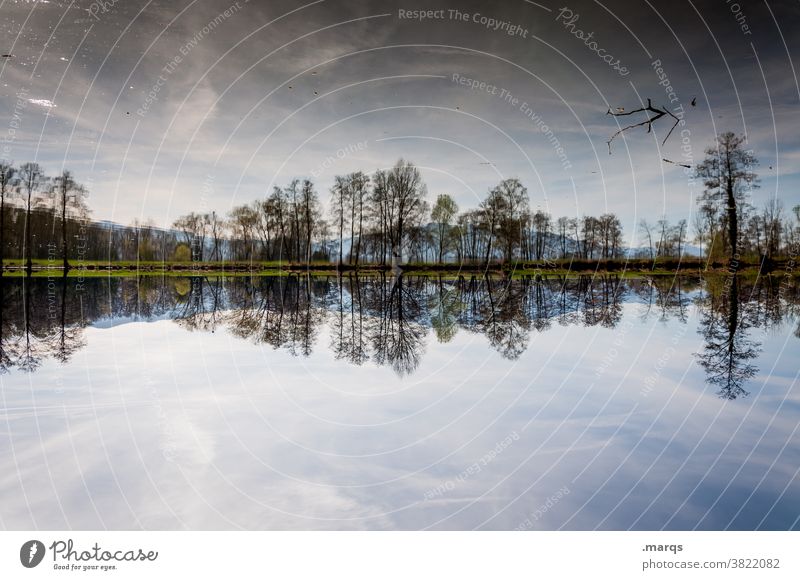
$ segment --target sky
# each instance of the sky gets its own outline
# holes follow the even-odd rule
[[[684,168],[661,159],[692,165],[700,161],[719,132],[742,133],[761,164],[755,169],[761,179],[750,200],[757,206],[777,196],[788,210],[800,202],[800,87],[796,62],[800,52],[800,4],[796,1],[740,2],[679,0],[673,3],[524,0],[493,2],[177,0],[33,1],[0,1],[0,111],[0,156],[18,162],[39,161],[51,175],[68,168],[88,187],[93,217],[123,223],[150,218],[163,227],[188,211],[228,212],[233,206],[260,198],[295,178],[311,178],[325,203],[335,175],[360,170],[371,173],[403,157],[420,166],[431,199],[442,192],[451,194],[462,209],[476,206],[494,184],[515,176],[527,186],[532,207],[572,217],[609,211],[618,213],[631,243],[640,219],[692,220],[702,185]],[[629,130],[606,144],[616,130],[644,116],[612,117],[606,111],[639,109],[648,99],[683,119],[665,142],[672,123],[666,115],[652,126]]]

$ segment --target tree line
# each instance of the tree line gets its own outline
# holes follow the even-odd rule
[[[0,163],[0,240],[3,258],[22,260],[29,273],[34,259],[45,259],[68,270],[71,260],[215,262],[252,262],[277,261],[301,264],[325,262],[357,267],[364,264],[397,265],[403,262],[481,264],[575,259],[610,260],[633,257],[654,259],[684,257],[688,242],[698,243],[704,255],[736,262],[749,257],[772,258],[794,254],[800,240],[800,205],[787,212],[776,198],[758,210],[746,200],[759,181],[753,169],[758,162],[741,137],[724,132],[706,152],[706,158],[692,172],[705,184],[693,223],[640,220],[634,246],[626,247],[621,220],[611,211],[598,216],[558,217],[531,207],[527,190],[518,178],[502,179],[475,208],[461,211],[451,194],[441,193],[431,201],[418,167],[402,158],[390,169],[380,169],[369,175],[360,171],[335,177],[325,210],[313,181],[295,179],[284,187],[274,186],[266,197],[233,207],[227,214],[191,212],[178,218],[166,229],[151,220],[134,222],[127,226],[89,221],[88,192],[67,169],[51,179],[37,163]]]

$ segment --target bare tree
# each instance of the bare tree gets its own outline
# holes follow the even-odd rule
[[[344,230],[347,219],[347,214],[346,209],[351,197],[351,184],[348,176],[336,176],[334,185],[331,191],[332,196],[331,203],[331,213],[339,233],[339,266],[343,264]]]
[[[560,258],[565,259],[567,255],[567,245],[569,238],[569,231],[571,227],[571,220],[566,217],[559,217],[556,222],[556,224],[558,235],[558,239],[560,250]]]
[[[599,223],[597,218],[592,216],[584,216],[582,220],[583,240],[583,257],[590,260],[594,259],[596,250],[600,244],[599,243]]]
[[[739,234],[739,203],[744,195],[746,187],[757,187],[757,176],[751,170],[758,162],[751,152],[744,149],[745,138],[729,131],[718,136],[714,145],[706,149],[707,158],[696,168],[696,175],[704,180],[705,192],[699,199],[700,203],[709,202],[724,202],[727,225],[728,243],[732,262],[731,266],[735,268],[738,254]]]
[[[600,216],[598,223],[600,230],[602,248],[602,257],[606,259],[612,259],[616,258],[620,255],[622,248],[622,227],[619,219],[614,213],[607,213]]]
[[[351,222],[351,261],[358,267],[361,252],[362,240],[363,236],[364,204],[368,199],[370,194],[369,189],[369,177],[359,171],[348,176],[350,184]],[[353,258],[353,243],[355,243],[355,255]]]
[[[401,261],[403,254],[403,246],[407,232],[407,227],[412,226],[423,217],[426,207],[424,200],[427,190],[422,180],[419,170],[413,163],[400,159],[390,171],[389,180],[389,194],[390,206],[396,207],[396,227],[390,227],[391,252],[394,259]]]
[[[664,217],[663,217],[657,221],[657,226],[659,233],[659,240],[657,244],[657,257],[665,257],[669,255],[671,251],[670,237],[669,233],[670,229],[669,221]]]
[[[191,259],[202,261],[204,257],[204,249],[209,219],[207,214],[198,214],[190,211],[190,213],[180,217],[173,222],[173,227],[181,231],[183,234],[187,245],[191,251]]]
[[[486,243],[485,260],[487,266],[491,260],[493,241],[496,235],[496,230],[505,210],[505,200],[503,196],[497,188],[490,191],[486,199],[479,206],[480,226],[486,233],[487,239]]]
[[[762,213],[762,223],[764,231],[764,235],[765,245],[764,252],[767,259],[773,258],[779,251],[782,226],[782,217],[783,207],[780,200],[772,198],[766,204]]]
[[[32,272],[32,255],[33,253],[31,231],[31,216],[32,208],[38,200],[36,196],[40,193],[42,188],[46,185],[48,179],[45,175],[43,170],[39,164],[34,162],[29,162],[22,165],[19,170],[19,186],[25,198],[26,202],[24,234],[24,248],[23,252],[26,262],[26,272],[29,277]]]
[[[514,249],[520,245],[522,234],[522,216],[528,212],[528,197],[527,190],[517,178],[503,180],[494,190],[503,200],[499,224],[500,234],[503,239],[505,247],[505,256],[507,260],[512,260],[514,256]]]
[[[229,214],[230,219],[229,226],[231,230],[234,243],[239,247],[239,255],[246,261],[253,259],[253,242],[254,234],[258,220],[258,210],[250,205],[245,205],[234,207]]]
[[[654,253],[652,235],[652,226],[648,223],[646,219],[640,219],[639,225],[640,231],[647,241],[649,250],[650,260],[654,259]]]
[[[681,219],[675,227],[675,240],[677,247],[677,257],[682,259],[684,250],[684,242],[686,234],[687,226],[687,222],[685,219]]]
[[[531,225],[534,234],[533,247],[533,257],[537,260],[541,260],[546,257],[547,251],[547,242],[550,231],[551,217],[548,213],[537,210],[533,215],[531,219]],[[562,224],[566,229],[566,223]]]
[[[431,213],[431,219],[436,223],[437,229],[438,255],[438,263],[442,263],[446,244],[453,218],[458,212],[458,206],[451,196],[447,194],[442,194],[438,196]]]
[[[319,199],[313,184],[310,180],[304,180],[302,186],[302,200],[301,198],[303,221],[302,227],[305,235],[305,260],[307,265],[310,264],[312,256],[312,241],[313,235],[316,229],[315,223],[319,221],[321,212],[319,208]]]
[[[393,223],[394,213],[394,206],[390,204],[389,195],[389,172],[385,170],[377,170],[372,177],[372,192],[370,197],[371,201],[369,211],[369,215],[376,233],[377,252],[379,256],[379,262],[382,266],[386,264],[386,258],[389,247],[389,236],[390,224]]]
[[[217,260],[217,261],[221,260],[221,250],[220,245],[223,234],[224,227],[224,223],[214,210],[206,215],[206,220],[209,226],[209,233],[212,239],[212,250],[209,259],[212,261]]]
[[[17,184],[17,169],[10,163],[3,161],[0,164],[0,271],[2,271],[3,265],[3,258],[5,254],[5,212],[6,196],[12,192],[12,188]]]
[[[60,211],[63,266],[64,271],[69,271],[68,253],[67,230],[68,210],[83,212],[89,210],[85,203],[86,189],[82,185],[76,182],[71,172],[67,170],[63,170],[61,174],[54,178],[54,183],[52,191],[54,198],[54,206]]]
[[[284,196],[288,203],[290,210],[290,233],[288,257],[289,261],[300,258],[300,213],[299,192],[298,190],[300,185],[299,180],[294,179],[284,190]]]

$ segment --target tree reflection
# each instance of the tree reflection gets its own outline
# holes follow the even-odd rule
[[[56,332],[51,335],[53,358],[63,364],[67,363],[77,351],[85,345],[83,338],[83,328],[82,324],[68,320],[67,316],[69,311],[67,303],[69,286],[66,272],[65,270],[61,282],[61,296],[59,312],[59,323],[56,329]]]
[[[369,358],[369,348],[367,332],[365,324],[365,307],[361,281],[357,276],[350,275],[345,278],[338,277],[336,298],[333,315],[330,320],[331,332],[331,348],[337,360],[345,360],[357,366],[364,364]]]
[[[32,318],[35,312],[40,311],[32,308],[32,303],[34,296],[31,290],[33,285],[31,280],[25,280],[23,283],[23,314],[22,337],[20,344],[19,353],[16,365],[18,368],[26,372],[32,372],[38,369],[42,362],[43,350],[43,343],[41,333],[42,327],[36,324],[37,321]]]
[[[696,280],[689,280],[676,276],[666,276],[664,277],[647,277],[629,282],[632,289],[645,306],[642,310],[640,318],[645,321],[652,316],[657,316],[659,321],[664,322],[673,318],[685,323],[688,318],[688,308],[691,302],[688,293],[696,290],[698,285]]]
[[[15,301],[13,295],[7,295],[7,288],[6,279],[0,277],[0,374],[7,373],[14,364],[18,354],[17,348],[18,344],[18,337],[11,326],[6,311]],[[14,291],[13,285],[9,293]]]
[[[284,277],[260,277],[252,279],[229,279],[221,296],[214,296],[214,308],[224,307],[227,311],[219,317],[235,336],[252,340],[257,343],[270,345],[275,349],[283,349],[295,356],[307,356],[311,354],[318,330],[325,317],[325,309],[315,304],[327,291],[328,284],[326,279],[319,280],[309,277],[288,276]]]
[[[448,343],[454,338],[458,330],[458,315],[464,306],[459,299],[461,295],[453,285],[445,281],[441,275],[435,281],[435,292],[429,300],[429,308],[431,319],[431,325],[438,341],[442,343]]]
[[[427,308],[423,306],[422,298],[425,284],[421,278],[407,278],[400,276],[380,277],[377,308],[377,314],[372,325],[371,339],[374,349],[374,360],[378,365],[389,364],[398,375],[404,376],[412,373],[419,365],[424,347],[424,341],[426,330],[423,324],[427,315]]]
[[[366,277],[351,274],[317,277],[306,274],[271,277],[189,277],[145,276],[137,278],[88,278],[79,284],[71,278],[3,278],[0,282],[0,370],[36,371],[47,358],[66,364],[85,343],[84,328],[89,324],[142,320],[171,319],[188,331],[215,332],[222,329],[237,337],[303,357],[310,356],[320,336],[328,336],[327,346],[337,360],[360,367],[368,362],[389,367],[402,377],[416,372],[423,358],[429,332],[441,343],[452,342],[461,331],[483,336],[490,347],[509,360],[517,360],[528,350],[533,334],[548,332],[555,324],[614,328],[622,320],[624,302],[637,302],[641,319],[674,320],[687,325],[692,301],[700,310],[699,332],[706,343],[697,358],[721,397],[731,400],[746,394],[745,383],[757,373],[755,362],[760,346],[750,335],[753,328],[769,330],[800,314],[800,290],[795,280],[764,277],[751,281],[736,276],[699,278],[655,277],[625,280],[617,276],[527,276],[515,278],[472,275],[451,278],[380,274]]]
[[[528,294],[529,281],[525,280],[522,284],[516,284],[511,281],[500,284],[492,280],[488,276],[483,278],[483,285],[485,289],[481,318],[478,327],[487,337],[491,346],[497,350],[503,357],[512,360],[517,360],[527,348],[531,324],[531,320],[524,307]]]
[[[723,281],[722,290],[712,285],[708,298],[710,305],[702,311],[699,333],[703,336],[705,343],[703,351],[698,354],[700,365],[706,370],[708,383],[718,388],[717,394],[722,398],[732,400],[749,394],[743,387],[744,383],[755,375],[759,369],[749,362],[756,358],[760,351],[760,345],[749,338],[747,330],[751,325],[751,321],[740,310],[749,306],[740,302],[738,276],[734,274]]]

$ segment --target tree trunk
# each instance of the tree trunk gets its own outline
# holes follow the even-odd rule
[[[493,226],[492,228],[491,226],[489,234],[487,237],[487,246],[485,263],[488,268],[491,254],[492,240],[492,234],[491,230],[493,230]]]
[[[735,267],[738,260],[738,217],[732,181],[729,180],[726,190],[727,190],[727,207],[729,227],[729,234],[731,249],[731,254],[732,266]]]
[[[403,221],[402,208],[398,220],[397,245],[399,249],[399,252],[397,248],[393,248],[393,254],[396,254],[401,264],[403,260],[403,251],[402,247],[403,241]]]
[[[343,199],[340,198],[340,226],[339,230],[340,236],[339,235],[340,240],[339,247],[339,265],[341,266],[343,262],[343,226],[344,228],[343,218],[344,212]]]
[[[62,223],[61,222],[62,243],[63,269],[65,273],[69,270],[67,240],[66,211],[66,192],[63,192],[62,199],[61,217]]]
[[[349,258],[349,263],[353,265],[354,259],[353,253],[354,249],[355,227],[355,217],[356,209],[355,196],[356,194],[354,190],[351,197],[351,222],[350,226],[351,232],[351,246]]]
[[[4,229],[5,207],[5,195],[4,192],[0,198],[0,273],[2,273],[3,265],[3,261],[5,249],[5,233]]]
[[[31,245],[31,229],[30,225],[31,217],[31,191],[28,189],[27,198],[27,208],[25,220],[25,243],[26,265],[26,271],[28,276],[30,276],[32,272]]]
[[[361,247],[361,241],[363,233],[363,193],[359,203],[359,219],[358,236],[358,240],[356,248],[355,265],[358,266],[359,262]]]

